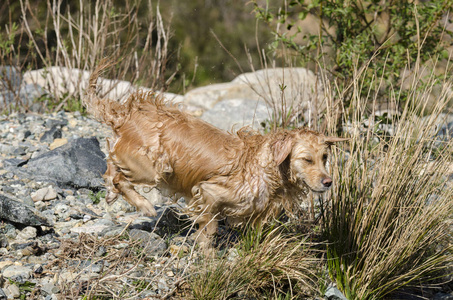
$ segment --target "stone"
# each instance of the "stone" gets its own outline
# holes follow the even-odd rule
[[[15,67],[11,66],[0,66],[0,91],[18,91],[20,88],[22,79],[20,73]]]
[[[20,93],[20,98],[22,102],[22,103],[26,105],[29,111],[36,112],[44,112],[45,109],[41,103],[37,103],[37,99],[41,97],[45,94],[45,90],[40,86],[35,84],[25,84],[21,86]]]
[[[202,108],[208,110],[212,108],[219,102],[223,100],[232,99],[257,99],[256,94],[245,84],[240,82],[236,83],[223,83],[213,84],[193,89],[185,94],[184,102],[190,105],[194,105]]]
[[[45,142],[50,143],[54,141],[54,140],[58,138],[62,138],[62,132],[60,128],[56,125],[53,126],[41,136],[40,141],[41,142]]]
[[[0,234],[0,248],[6,248],[9,244],[8,240],[5,234]]]
[[[18,286],[14,284],[11,284],[6,287],[4,291],[7,297],[7,299],[12,299],[19,298],[21,294]]]
[[[167,248],[165,241],[161,237],[154,233],[136,229],[130,229],[129,234],[131,240],[136,241],[140,240],[142,248],[147,252],[153,255],[160,255],[164,253]]]
[[[30,240],[36,238],[37,234],[37,229],[34,227],[28,226],[19,232],[16,238],[19,240]]]
[[[56,66],[48,68],[28,71],[23,74],[23,80],[28,84],[35,84],[43,87],[58,98],[64,95],[81,96],[88,86],[88,81],[91,72],[75,68],[59,67]],[[98,82],[99,94],[106,98],[122,101],[131,93],[137,89],[129,82],[117,80],[111,80],[100,78]]]
[[[60,188],[87,188],[98,189],[103,188],[104,184],[102,177],[106,170],[106,166],[105,155],[101,150],[97,139],[93,137],[91,138],[79,138],[53,150],[47,152],[35,158],[30,159],[26,165],[22,168],[15,170],[21,177],[28,176],[37,181],[49,182],[57,184]]]
[[[53,150],[64,145],[68,143],[68,140],[65,138],[57,138],[53,140],[54,141],[50,143],[49,148],[51,150]]]
[[[254,130],[259,130],[265,127],[266,120],[270,119],[269,110],[264,102],[260,101],[244,99],[226,99],[228,100],[223,100],[215,104],[213,108],[207,111],[202,115],[201,119],[225,131],[234,131],[239,129],[244,126],[252,126]]]
[[[159,290],[163,291],[164,292],[168,291],[169,289],[169,288],[164,278],[160,278],[158,281],[158,286]]]
[[[326,291],[324,297],[328,300],[348,300],[339,289],[332,285],[329,285],[329,286]]]
[[[76,233],[81,234],[79,233],[93,234],[100,233],[104,231],[106,229],[110,227],[111,226],[103,225],[88,225],[84,226],[76,227],[70,229],[70,231]]]
[[[0,193],[0,219],[2,219],[17,223],[24,225],[33,226],[38,226],[42,225],[47,226],[51,226],[51,223],[38,211],[33,207],[27,205],[4,194]]]
[[[300,112],[307,120],[315,111],[319,112],[323,110],[326,106],[322,83],[312,71],[304,68],[270,68],[248,73],[243,73],[235,78],[231,83],[241,83],[245,84],[255,92],[257,98],[262,100],[272,107],[273,102],[278,107],[285,105],[288,111],[291,108]]]
[[[50,295],[55,294],[60,292],[59,288],[52,283],[49,282],[42,285],[41,290],[42,291],[43,291],[45,295]]]
[[[17,265],[10,265],[3,270],[3,276],[7,278],[15,278],[19,277],[23,279],[28,279],[30,278],[32,273],[32,269],[30,267]]]
[[[440,292],[438,293],[436,293],[432,299],[435,300],[453,300],[453,294],[449,294]]]
[[[77,278],[77,274],[73,272],[69,271],[64,271],[59,274],[59,281],[62,282],[70,282],[76,279]]]
[[[0,261],[0,271],[6,267],[7,267],[14,264],[14,262],[12,261],[7,260],[5,261]]]
[[[34,202],[52,200],[57,198],[57,193],[55,189],[51,186],[43,188],[31,193],[31,197]]]

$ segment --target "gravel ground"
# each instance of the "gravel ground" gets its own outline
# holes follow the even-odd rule
[[[187,237],[191,232],[191,222],[178,213],[183,202],[173,203],[153,191],[141,192],[158,206],[158,218],[143,217],[121,198],[110,207],[104,201],[102,188],[97,182],[102,176],[95,173],[93,181],[97,183],[86,187],[66,184],[49,177],[48,168],[56,167],[52,162],[46,167],[46,159],[39,160],[40,156],[62,145],[62,149],[83,138],[97,137],[101,151],[106,154],[106,139],[110,134],[110,129],[99,123],[78,113],[60,113],[47,115],[29,114],[14,114],[0,117],[0,195],[4,203],[11,203],[18,213],[12,213],[4,207],[0,207],[0,213],[7,214],[0,217],[11,221],[0,222],[0,299],[78,299],[85,295],[115,297],[119,299],[159,299],[175,295],[175,287],[184,283],[183,276],[197,256],[193,251],[193,241]],[[32,169],[32,161],[38,162],[40,168]],[[73,161],[65,160],[69,166]],[[84,149],[75,149],[75,153]]]
[[[184,299],[188,284],[185,280],[200,258],[190,237],[193,232],[192,223],[181,213],[185,201],[172,202],[154,190],[141,189],[141,193],[156,205],[158,216],[154,218],[144,217],[121,198],[112,205],[107,205],[103,197],[103,183],[101,175],[105,169],[106,139],[112,133],[108,127],[78,113],[59,112],[54,114],[12,114],[8,116],[0,116],[0,299],[77,299],[99,297],[122,299]],[[438,293],[436,299],[452,299],[450,294]],[[449,179],[453,182],[453,168]],[[449,138],[450,132],[446,131],[445,136]],[[453,123],[448,123],[447,130]]]

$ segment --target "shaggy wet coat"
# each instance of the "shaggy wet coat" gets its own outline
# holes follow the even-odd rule
[[[108,168],[104,176],[108,192],[106,198],[107,202],[111,203],[121,194],[130,203],[149,216],[155,216],[156,212],[152,204],[134,190],[134,186],[141,185],[156,187],[164,194],[169,195],[183,196],[189,204],[189,211],[198,225],[200,238],[206,242],[216,232],[218,219],[227,218],[230,223],[237,224],[246,222],[254,224],[264,222],[268,219],[274,217],[284,209],[290,212],[306,197],[309,190],[316,192],[326,192],[333,182],[326,170],[329,146],[344,139],[329,137],[306,129],[280,130],[266,135],[262,135],[246,128],[240,130],[235,134],[223,131],[203,121],[180,111],[175,105],[163,103],[162,99],[149,92],[138,92],[131,95],[123,104],[106,99],[100,99],[96,94],[96,85],[99,75],[107,65],[100,65],[90,77],[90,85],[84,102],[88,110],[99,120],[111,126],[114,132],[114,138],[108,142],[109,149]]]

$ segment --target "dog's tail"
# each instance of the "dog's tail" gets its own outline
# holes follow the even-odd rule
[[[91,74],[89,80],[89,84],[84,98],[83,96],[82,103],[90,114],[97,120],[105,123],[110,126],[115,130],[122,125],[127,117],[130,107],[128,107],[131,101],[128,101],[123,105],[116,101],[110,99],[100,98],[97,94],[97,81],[101,74],[108,68],[114,65],[113,60],[103,59]]]

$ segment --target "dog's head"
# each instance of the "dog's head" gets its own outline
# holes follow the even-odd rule
[[[291,131],[289,134],[279,137],[273,146],[274,159],[278,166],[285,162],[288,168],[288,180],[292,183],[302,188],[308,186],[313,192],[325,192],[332,186],[332,179],[327,173],[326,166],[329,156],[330,148],[334,143],[347,140],[346,138],[328,137],[323,135],[309,130],[300,129]]]

